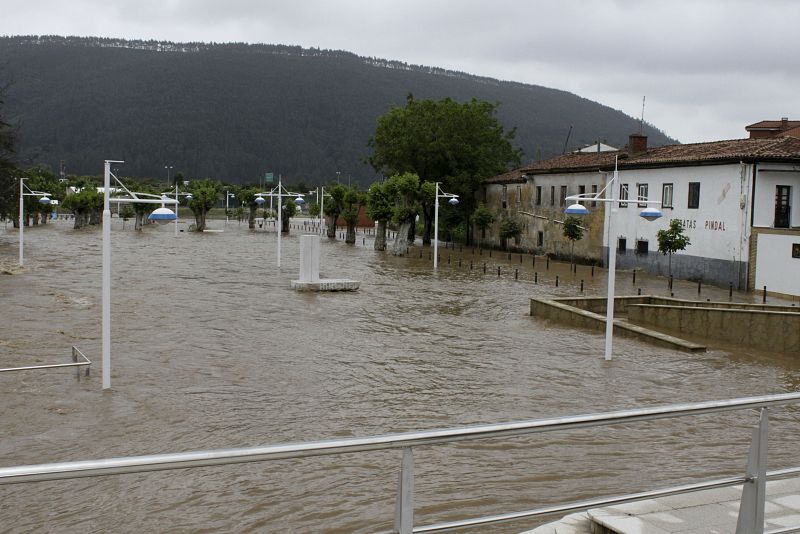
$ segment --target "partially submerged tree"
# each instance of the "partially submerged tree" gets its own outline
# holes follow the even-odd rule
[[[419,177],[418,187],[427,182],[441,182],[445,191],[460,195],[458,208],[466,227],[466,240],[470,242],[469,220],[476,206],[475,194],[486,178],[505,172],[508,168],[519,164],[521,151],[511,146],[515,131],[505,132],[495,116],[497,105],[475,99],[462,104],[448,98],[439,101],[415,100],[410,94],[404,108],[394,106],[379,119],[375,135],[367,142],[374,153],[367,160],[378,171],[391,175],[414,173]],[[430,229],[431,210],[423,210],[427,229]],[[429,232],[422,238],[430,242]]]
[[[364,194],[359,192],[355,186],[347,190],[344,199],[344,208],[341,214],[347,225],[347,229],[345,242],[349,244],[354,244],[356,240],[356,226],[360,209],[365,204],[366,199]]]
[[[239,189],[237,197],[240,201],[242,209],[246,207],[248,216],[248,229],[255,229],[257,211],[259,204],[255,201],[257,197],[256,195],[257,191],[255,188],[244,188],[240,190]]]
[[[691,244],[689,237],[684,234],[684,228],[682,222],[677,219],[672,219],[667,230],[661,230],[657,231],[658,249],[663,254],[669,256],[669,276],[672,277],[671,264],[672,253],[683,250]]]
[[[284,199],[281,208],[281,233],[289,234],[290,227],[289,229],[290,217],[294,217],[298,209],[295,203],[293,198]]]
[[[103,194],[98,192],[95,187],[86,187],[83,188],[78,192],[65,197],[61,204],[62,208],[74,214],[74,229],[80,229],[90,224],[91,215],[92,211],[96,211],[98,209],[102,210],[103,202]]]
[[[220,182],[207,179],[193,181],[190,185],[189,190],[193,197],[186,203],[195,216],[195,231],[200,232],[204,231],[206,227],[206,218],[208,211],[215,206],[222,192],[222,186]]]
[[[324,203],[325,211],[325,215],[330,217],[331,221],[327,229],[327,238],[336,238],[336,222],[345,207],[345,196],[347,192],[347,188],[340,184],[333,184],[328,186],[326,191],[330,198]]]
[[[580,223],[581,222],[578,218],[570,216],[565,219],[563,225],[563,236],[570,241],[571,247],[570,253],[571,265],[574,265],[574,249],[575,241],[582,239],[584,234],[584,230]]]
[[[393,255],[398,256],[405,255],[409,242],[409,230],[416,222],[416,218],[419,208],[418,203],[419,177],[414,173],[405,173],[398,175],[391,176],[384,184],[385,191],[388,197],[394,201],[392,221],[397,224],[398,228],[392,250]]]
[[[494,222],[495,218],[491,211],[486,208],[485,205],[481,202],[473,213],[472,219],[477,227],[481,230],[481,239],[485,238],[486,229]]]
[[[374,250],[384,251],[386,248],[386,239],[387,225],[388,221],[392,219],[393,213],[393,199],[388,195],[384,184],[376,182],[372,184],[367,192],[367,216],[377,222],[376,234],[373,246]]]
[[[500,237],[502,241],[504,250],[507,248],[507,239],[515,239],[521,235],[521,226],[517,220],[512,218],[507,218],[502,221],[500,225]]]

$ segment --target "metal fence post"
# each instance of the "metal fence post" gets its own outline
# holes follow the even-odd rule
[[[766,477],[768,438],[768,409],[762,407],[758,425],[752,429],[752,439],[748,459],[746,475],[749,481],[743,487],[738,516],[736,534],[764,534],[764,521],[766,490]]]
[[[414,464],[412,448],[408,447],[403,449],[403,454],[402,458],[398,484],[398,493],[396,503],[395,512],[394,531],[399,534],[412,534],[413,528],[414,502],[413,503],[414,489]]]
[[[78,359],[77,358],[76,350],[75,346],[72,346],[72,361],[73,363],[77,363]],[[76,377],[79,381],[80,379],[80,367],[76,365]]]

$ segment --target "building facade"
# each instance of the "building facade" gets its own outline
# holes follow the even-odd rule
[[[632,136],[627,148],[617,151],[567,154],[487,180],[483,194],[487,207],[497,215],[486,244],[500,247],[498,223],[505,217],[513,217],[523,224],[523,234],[515,245],[521,249],[563,257],[570,247],[562,232],[566,196],[602,192],[601,197],[610,198],[612,192],[606,188],[618,167],[618,182],[614,187],[615,203],[584,201],[591,214],[584,219],[585,237],[575,245],[575,254],[589,261],[606,262],[609,249],[616,251],[619,269],[643,269],[656,274],[668,275],[669,258],[658,252],[657,231],[666,229],[673,218],[681,221],[692,245],[672,256],[672,272],[675,277],[752,290],[767,287],[768,292],[800,297],[800,256],[800,227],[800,139],[778,133],[774,136],[705,143],[648,148],[644,136]],[[663,218],[649,222],[638,216],[644,200],[660,201]]]

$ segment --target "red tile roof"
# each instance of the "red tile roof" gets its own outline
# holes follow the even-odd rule
[[[745,128],[748,132],[752,129],[779,129],[784,126],[788,126],[790,128],[800,127],[800,121],[786,121],[785,123],[781,120],[765,120],[746,126]]]
[[[486,183],[505,183],[522,182],[522,175],[574,172],[608,171],[613,170],[615,157],[619,157],[619,168],[667,167],[706,164],[738,162],[775,161],[800,163],[800,138],[790,137],[778,137],[762,139],[741,139],[703,143],[672,145],[653,148],[632,156],[625,150],[594,153],[571,153],[562,155],[488,179]]]

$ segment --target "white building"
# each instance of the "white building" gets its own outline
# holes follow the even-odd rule
[[[657,231],[668,227],[670,219],[680,219],[692,243],[686,250],[672,255],[673,276],[743,289],[761,289],[766,285],[768,292],[800,297],[800,139],[789,136],[766,137],[648,148],[644,136],[632,134],[628,148],[617,151],[567,154],[488,180],[484,196],[487,206],[498,214],[497,220],[513,216],[525,226],[518,244],[519,248],[563,256],[568,246],[557,223],[562,219],[566,196],[602,190],[613,176],[615,158],[618,162],[619,183],[614,194],[620,199],[614,221],[614,235],[608,236],[606,232],[611,214],[608,203],[586,204],[592,214],[585,222],[589,230],[586,237],[576,245],[576,255],[605,262],[609,246],[617,250],[617,266],[622,269],[636,268],[667,275],[668,258],[658,252]],[[664,217],[651,223],[637,216],[644,206],[637,203],[637,199],[661,201]],[[502,189],[518,191],[519,201],[507,199],[503,208]]]

